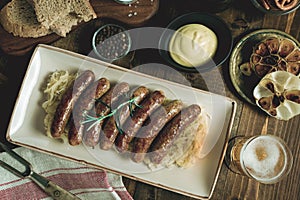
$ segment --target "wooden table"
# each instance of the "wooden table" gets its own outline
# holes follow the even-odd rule
[[[233,87],[228,74],[228,61],[219,68],[225,85],[225,89],[212,79],[210,83],[204,83],[199,73],[181,73],[190,81],[192,86],[202,89],[207,89],[204,84],[214,84],[210,91],[223,94],[237,101],[238,107],[231,134],[231,137],[238,135],[256,135],[269,133],[280,137],[285,140],[288,145],[291,149],[294,157],[294,164],[289,176],[277,184],[269,185],[260,184],[245,177],[233,173],[223,164],[212,198],[217,200],[226,199],[232,200],[245,199],[273,200],[277,199],[292,200],[299,199],[300,183],[300,153],[300,115],[288,121],[281,121],[268,116],[258,108],[246,102],[238,95]],[[232,32],[235,44],[245,33],[247,33],[257,29],[268,28],[276,29],[287,32],[298,40],[300,40],[300,10],[283,16],[266,15],[256,10],[249,0],[235,0],[227,10],[215,12],[216,14],[224,19],[227,23]],[[28,61],[31,55],[30,51],[27,55],[17,57],[1,54],[4,67],[0,65],[0,69],[8,78],[5,84],[0,86],[1,96],[0,126],[1,136],[1,141],[5,143],[5,134],[7,126]],[[195,11],[213,11],[207,7],[200,4],[207,4],[211,1],[189,0],[181,1],[177,0],[169,1],[161,0],[160,6],[157,14],[142,26],[157,27],[164,27],[173,19],[182,14]],[[100,24],[108,22],[108,20],[104,19],[89,23],[68,35],[68,37],[55,41],[52,45],[78,52],[84,54],[88,54],[91,49],[90,41],[84,41],[91,38],[92,30]],[[151,200],[170,199],[176,200],[183,199],[187,200],[192,198],[184,196],[129,179],[124,178],[125,186],[133,197],[138,200],[147,199]],[[166,64],[156,50],[149,50],[138,51],[117,63],[123,67],[131,68],[148,63],[161,63]],[[178,81],[177,77],[169,76],[167,72],[162,69],[148,67],[140,69],[142,72],[174,81]]]

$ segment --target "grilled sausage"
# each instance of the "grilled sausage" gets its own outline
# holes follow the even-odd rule
[[[149,94],[149,89],[144,86],[141,86],[134,90],[131,96],[132,98],[136,98],[135,101],[136,104],[140,104]],[[127,119],[132,113],[135,108],[135,106],[133,103],[131,108],[128,106],[123,107],[118,114],[118,118],[117,121],[119,125],[123,125]]]
[[[145,124],[149,124],[144,128],[141,128],[138,133],[134,142],[133,149],[132,160],[136,162],[142,162],[151,144],[160,131],[167,123],[169,121],[179,113],[183,106],[183,105],[182,101],[178,100],[174,100],[167,104],[167,105],[159,107],[159,108],[146,120],[150,122]]]
[[[131,142],[135,135],[142,126],[150,114],[162,104],[165,99],[165,96],[162,91],[155,91],[141,103],[140,108],[136,109],[136,111],[134,112],[132,117],[127,119],[122,128],[123,128],[123,133],[118,135],[118,136],[115,143],[118,151],[120,152],[124,152],[128,149],[129,145],[130,141]]]
[[[156,163],[154,164],[159,164],[167,154],[168,150],[181,133],[200,115],[201,111],[201,109],[199,105],[193,104],[181,110],[163,129],[158,135],[153,142],[151,146],[151,151],[150,158],[151,162]]]
[[[116,138],[119,133],[119,129],[121,129],[125,121],[130,115],[130,114],[135,107],[135,105],[131,103],[131,109],[129,104],[120,109],[120,112],[117,112],[116,116],[111,116],[104,125],[102,130],[100,134],[100,148],[104,150],[107,150],[111,148]],[[131,98],[135,98],[135,103],[138,104],[149,94],[149,90],[145,87],[141,86],[134,90],[132,96],[131,94]],[[121,101],[124,102],[128,99],[125,99]]]
[[[106,116],[111,110],[111,108],[117,101],[120,97],[129,91],[129,84],[124,82],[123,82],[116,85],[112,88],[100,98],[100,100],[96,102],[95,109],[91,109],[94,111],[89,115],[96,117]],[[93,147],[97,145],[99,141],[100,133],[104,120],[98,121],[98,123],[94,124],[93,123],[95,122],[89,123],[87,123],[84,128],[85,129],[84,134],[84,141],[87,146],[89,146]]]
[[[102,78],[90,85],[82,94],[77,101],[74,107],[72,114],[72,120],[70,120],[70,125],[68,135],[68,140],[70,145],[78,145],[82,142],[83,128],[84,127],[82,123],[83,122],[88,111],[93,108],[96,99],[98,99],[107,92],[110,87],[110,83],[108,79],[104,78]]]
[[[67,90],[63,96],[58,106],[57,107],[51,127],[51,133],[52,137],[57,138],[59,138],[63,133],[70,116],[74,105],[77,100],[84,90],[94,81],[95,77],[94,73],[90,70],[86,70],[81,73],[78,78],[75,79],[75,80]]]

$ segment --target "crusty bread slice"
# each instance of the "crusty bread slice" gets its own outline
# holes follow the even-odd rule
[[[63,18],[65,16],[69,13],[70,13],[70,8],[66,2],[71,2],[68,0],[69,1],[61,0],[27,0],[31,5],[34,9],[36,14],[37,20],[44,26],[49,29],[52,24],[56,21]]]
[[[92,19],[96,18],[96,14],[93,9],[88,0],[31,0],[27,0],[33,7],[36,13],[37,19],[43,26],[52,30],[59,35],[64,36],[71,30],[72,26],[76,25],[84,20],[86,22]]]
[[[97,17],[96,13],[95,13],[93,8],[90,3],[89,0],[73,0],[73,10],[72,12],[76,13],[77,17],[79,17],[84,21],[86,22]]]
[[[60,20],[55,21],[50,27],[51,30],[57,34],[61,36],[65,37],[67,33],[69,33],[73,26],[77,25],[78,23],[79,22],[77,17],[73,15],[66,15]]]
[[[15,36],[26,37],[32,37],[36,38],[37,37],[44,36],[51,33],[51,31],[42,25],[37,21],[36,16],[34,10],[31,6],[26,0],[13,0],[7,4],[0,12],[0,22],[5,30],[11,33]]]

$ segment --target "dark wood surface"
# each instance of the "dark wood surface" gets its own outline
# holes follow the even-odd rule
[[[136,26],[140,25],[144,23],[154,15],[157,11],[159,5],[159,1],[141,0],[137,3],[130,5],[126,5],[120,4],[112,0],[91,0],[90,2],[93,7],[98,19],[99,18],[108,18],[117,20],[126,24]],[[52,34],[37,38],[27,38],[15,37],[7,32],[0,25],[0,47],[4,53],[12,55],[19,56],[23,55],[27,53],[34,48],[37,44],[42,43],[49,44],[61,38],[61,37],[53,33]],[[2,0],[0,3],[0,8],[4,6],[10,0]],[[73,28],[73,31],[79,27],[83,25],[81,24]]]
[[[281,121],[268,116],[258,108],[246,102],[240,97],[232,86],[228,73],[228,62],[225,62],[218,70],[222,76],[222,81],[217,75],[204,82],[203,75],[196,73],[181,73],[191,84],[194,87],[207,90],[208,89],[213,92],[225,95],[236,100],[238,105],[237,112],[234,122],[231,137],[238,135],[245,135],[272,134],[281,137],[288,145],[291,149],[294,159],[294,163],[291,171],[288,177],[276,184],[270,185],[261,184],[242,176],[233,173],[223,164],[214,192],[211,199],[218,200],[228,199],[229,200],[252,199],[261,200],[294,200],[299,199],[300,195],[300,158],[299,154],[300,150],[300,116],[295,117],[288,121]],[[205,11],[212,12],[224,19],[231,30],[235,43],[244,35],[254,30],[265,28],[271,28],[287,32],[299,41],[300,39],[300,10],[289,14],[281,16],[267,15],[259,11],[247,0],[235,0],[227,10],[220,11],[220,6],[217,7],[211,6],[210,1],[194,0],[178,1],[180,0],[167,1],[161,0],[158,12],[145,24],[141,26],[154,27],[164,27],[173,19],[182,14],[197,11]],[[5,142],[5,134],[7,126],[27,64],[31,55],[31,51],[28,53],[19,57],[7,55],[1,52],[1,61],[3,66],[0,70],[8,79],[5,83],[0,86],[1,98],[0,126],[1,136],[1,141]],[[177,82],[181,82],[180,77],[173,75],[169,75],[168,71],[153,64],[144,65],[148,63],[159,63],[166,64],[155,49],[147,49],[131,53],[124,59],[116,63],[127,68],[134,68],[145,73],[171,80]],[[88,54],[91,50],[90,40],[93,31],[101,24],[110,22],[110,20],[97,20],[81,27],[64,38],[56,41],[52,45],[84,54]],[[124,182],[127,189],[135,199],[160,200],[170,199],[175,200],[190,200],[194,198],[191,198],[129,179],[124,178]],[[143,40],[142,34],[139,39]]]

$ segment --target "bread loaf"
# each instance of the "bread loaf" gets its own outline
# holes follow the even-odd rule
[[[93,9],[88,0],[50,0],[52,1],[46,0],[27,0],[33,7],[36,13],[37,20],[44,26],[49,29],[50,29],[59,35],[64,36],[71,31],[72,26],[76,25],[82,21],[86,22],[97,17]]]
[[[42,25],[37,21],[34,9],[32,8],[30,4],[28,4],[27,0],[13,0],[7,4],[0,12],[0,22],[5,30],[11,33],[15,36],[26,37],[32,37],[36,38],[37,37],[44,36],[51,33],[51,31]]]

